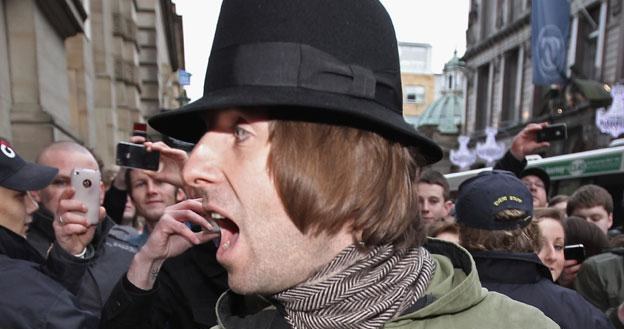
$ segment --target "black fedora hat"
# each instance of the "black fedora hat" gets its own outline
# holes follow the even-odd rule
[[[268,107],[290,117],[353,126],[378,132],[418,149],[428,163],[437,162],[442,156],[442,151],[434,142],[420,135],[402,118],[402,97],[397,42],[391,20],[383,6],[376,0],[223,0],[205,79],[203,97],[178,110],[157,115],[149,120],[150,125],[163,134],[189,142],[196,142],[207,130],[199,115],[206,111],[237,107]]]

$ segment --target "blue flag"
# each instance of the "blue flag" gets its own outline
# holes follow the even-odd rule
[[[537,85],[548,85],[562,82],[565,78],[567,52],[569,31],[569,27],[570,5],[568,0],[532,0],[531,25],[531,42],[533,69],[533,83]]]

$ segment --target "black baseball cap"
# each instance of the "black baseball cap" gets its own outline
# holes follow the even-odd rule
[[[487,230],[507,230],[521,228],[529,224],[533,213],[532,195],[526,186],[511,172],[499,170],[492,170],[483,172],[467,180],[460,185],[455,208],[457,222],[469,227]],[[516,209],[526,213],[524,218],[517,220],[502,220],[496,218],[496,214],[506,209]]]
[[[0,138],[0,186],[9,189],[17,191],[30,191],[39,190],[50,184],[50,183],[58,173],[58,169],[29,162],[22,159],[13,149],[8,141]]]
[[[532,175],[538,177],[543,182],[545,191],[548,196],[550,184],[550,178],[548,173],[544,170],[538,167],[530,167],[532,168],[527,168],[522,171],[519,176],[521,178]]]

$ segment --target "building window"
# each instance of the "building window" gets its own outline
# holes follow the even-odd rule
[[[579,77],[587,79],[598,79],[598,74],[596,66],[596,58],[598,51],[598,42],[600,34],[600,4],[586,9],[586,11],[582,10],[578,13],[578,29],[576,43],[576,51],[574,63],[572,67],[573,74]]]
[[[425,99],[425,88],[422,86],[406,86],[405,89],[405,102],[409,104],[419,104],[424,103]]]
[[[519,67],[519,48],[516,48],[505,53],[504,62],[504,72],[502,96],[502,110],[501,108],[500,126],[503,127],[510,126],[516,123],[520,109],[518,107],[519,103],[517,98],[520,94],[517,88],[521,88],[521,82],[519,78],[521,75],[521,67]]]
[[[488,62],[478,68],[477,75],[477,95],[475,113],[475,130],[479,131],[485,129],[488,124],[489,98],[490,94],[489,90],[490,86],[490,66]]]

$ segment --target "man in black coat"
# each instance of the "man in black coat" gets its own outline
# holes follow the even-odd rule
[[[76,210],[61,206],[69,200],[70,180],[71,169],[80,168],[99,170],[98,164],[95,158],[88,149],[76,143],[64,141],[54,143],[46,147],[37,158],[37,163],[59,169],[58,173],[50,185],[38,191],[33,192],[33,196],[40,206],[39,210],[33,214],[33,226],[27,237],[28,241],[36,248],[43,257],[47,257],[48,251],[55,241],[54,226],[63,227],[68,223],[61,223],[60,218],[81,220],[80,216],[66,215],[62,213]],[[126,234],[108,217],[101,206],[101,222],[95,226],[87,226],[94,230],[93,234],[85,241],[72,240],[74,254],[86,253],[88,259],[86,269],[87,273],[79,280],[81,286],[77,293],[78,300],[82,307],[98,314],[118,280],[128,268],[136,249],[121,238]],[[103,184],[101,193],[103,197]]]
[[[29,223],[28,219],[38,206],[27,191],[43,188],[51,182],[58,170],[50,167],[36,165],[22,160],[6,141],[0,139],[0,290],[2,294],[0,301],[0,328],[97,328],[98,321],[95,315],[78,307],[74,294],[78,288],[74,283],[76,278],[83,274],[83,261],[67,253],[65,244],[55,244],[50,250],[50,256],[47,261],[26,241],[25,236]],[[70,229],[57,232],[63,241],[72,233]]]
[[[574,291],[557,285],[553,282],[549,269],[541,263],[536,253],[540,248],[540,237],[539,228],[532,218],[533,205],[531,193],[523,183],[510,172],[495,170],[491,172],[484,172],[466,181],[460,186],[456,206],[456,217],[460,227],[460,244],[470,251],[474,258],[482,285],[486,288],[506,295],[514,299],[536,307],[563,328],[612,328],[606,316]]]
[[[216,260],[216,247],[213,241],[191,247],[182,254],[166,260],[163,264],[154,288],[148,291],[137,288],[129,282],[126,275],[118,282],[102,312],[103,327],[108,329],[119,328],[148,328],[152,329],[165,328],[194,329],[201,328],[210,328],[217,324],[215,306],[220,295],[228,289],[226,271]],[[182,187],[181,169],[189,156],[182,150],[172,148],[161,142],[156,143],[146,142],[148,150],[161,153],[161,171],[152,174],[154,178],[180,188]],[[185,202],[197,204],[198,200],[189,200]],[[193,226],[193,231],[200,231],[201,227]]]

